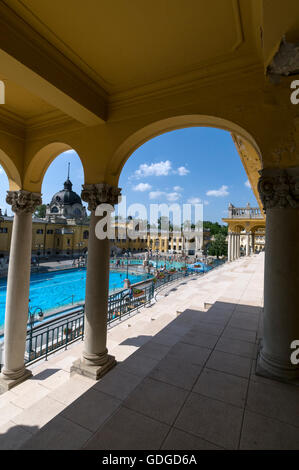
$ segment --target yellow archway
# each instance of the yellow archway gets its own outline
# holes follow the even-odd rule
[[[157,136],[170,131],[191,127],[212,127],[222,129],[228,131],[234,135],[246,141],[252,152],[250,153],[259,161],[260,169],[262,166],[262,161],[261,152],[255,139],[244,129],[237,124],[219,117],[203,115],[180,115],[154,122],[136,131],[123,141],[121,145],[116,150],[107,169],[107,182],[112,180],[117,184],[123,166],[134,151],[146,142]]]
[[[0,163],[4,170],[8,178],[9,184],[9,190],[13,191],[21,189],[22,186],[20,173],[19,172],[13,161],[7,154],[7,153],[0,149]]]
[[[72,146],[66,143],[60,142],[54,142],[44,146],[39,150],[34,155],[25,171],[24,180],[24,189],[34,192],[41,192],[42,183],[46,172],[50,165],[57,156],[64,152],[68,150],[72,150],[77,151]],[[85,172],[84,165],[79,153],[77,153],[81,161],[83,169],[83,172]]]

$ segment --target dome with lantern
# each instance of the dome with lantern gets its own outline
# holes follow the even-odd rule
[[[53,195],[51,202],[47,206],[46,213],[46,217],[56,217],[68,219],[79,219],[84,218],[87,216],[85,207],[83,206],[81,198],[77,193],[72,190],[72,183],[69,178],[70,166],[69,164],[67,179],[64,183],[64,188]]]

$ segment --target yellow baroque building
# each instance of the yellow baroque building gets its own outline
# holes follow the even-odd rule
[[[261,211],[259,207],[251,207],[249,203],[244,207],[236,207],[230,204],[228,208],[228,217],[221,219],[228,224],[228,262],[238,258],[242,255],[247,255],[254,253],[258,253],[265,249],[265,233],[266,225],[265,214]]]
[[[299,337],[298,298],[299,260],[299,119],[298,76],[299,0],[204,0],[149,2],[132,1],[96,2],[26,0],[2,0],[0,4],[0,50],[2,91],[0,113],[0,162],[9,179],[8,201],[14,213],[7,291],[4,364],[0,377],[1,388],[7,390],[31,376],[24,363],[29,292],[30,261],[33,239],[32,213],[42,200],[41,190],[45,173],[56,156],[73,148],[80,157],[84,172],[82,198],[89,206],[88,272],[86,283],[85,335],[82,355],[73,364],[71,371],[99,379],[117,363],[107,348],[107,325],[110,247],[106,240],[98,240],[94,233],[98,218],[96,208],[99,203],[117,204],[121,191],[119,180],[124,165],[137,148],[149,140],[168,131],[194,126],[215,127],[230,132],[260,208],[267,212],[266,229],[264,300],[262,339],[256,363],[257,374],[282,380],[299,380],[299,365],[290,361],[290,344]],[[230,246],[239,247],[238,236],[232,235],[235,240]],[[71,234],[64,234],[66,241],[72,239]],[[227,168],[224,155],[221,168]]]

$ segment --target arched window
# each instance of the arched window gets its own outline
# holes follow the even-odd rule
[[[83,239],[85,239],[85,240],[89,238],[89,231],[87,230],[86,229],[83,233]]]

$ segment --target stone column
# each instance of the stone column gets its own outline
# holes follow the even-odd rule
[[[240,257],[240,233],[238,233],[237,236],[237,259],[241,258]]]
[[[32,240],[32,215],[37,205],[41,204],[41,195],[37,193],[33,193],[23,190],[18,191],[8,191],[6,200],[8,204],[11,204],[14,215],[9,262],[7,286],[5,319],[4,338],[4,365],[0,378],[0,389],[4,390],[8,390],[32,375],[31,371],[25,369],[24,360],[27,330],[30,276]]]
[[[252,254],[256,253],[255,252],[255,247],[254,249],[255,245],[255,235],[253,231],[251,236],[252,242]]]
[[[232,236],[230,232],[228,232],[227,241],[227,261],[231,261],[231,252],[232,240]]]
[[[235,233],[231,232],[231,261],[235,260],[234,259],[234,234]]]
[[[97,215],[96,208],[101,204],[109,204],[112,210],[113,205],[117,203],[120,192],[119,188],[111,186],[105,183],[98,184],[88,185],[83,185],[82,199],[88,203],[88,208],[91,212],[90,225],[90,233],[88,243],[88,252],[85,305],[84,349],[81,359],[75,361],[71,368],[72,373],[78,373],[92,378],[96,380],[102,376],[116,364],[115,358],[109,355],[106,347],[107,339],[107,322],[108,306],[109,284],[109,238],[100,239],[96,237],[96,226],[104,217]]]
[[[259,191],[266,215],[265,273],[264,298],[264,328],[262,345],[257,364],[257,374],[285,380],[299,380],[299,364],[291,363],[291,355],[294,350],[290,348],[292,342],[299,339],[299,241],[298,237],[299,229],[299,166],[285,169],[271,168],[262,170],[258,186]]]
[[[250,233],[247,233],[246,236],[246,256],[249,256],[250,254]]]
[[[234,233],[234,260],[238,259],[237,258],[237,233]]]

